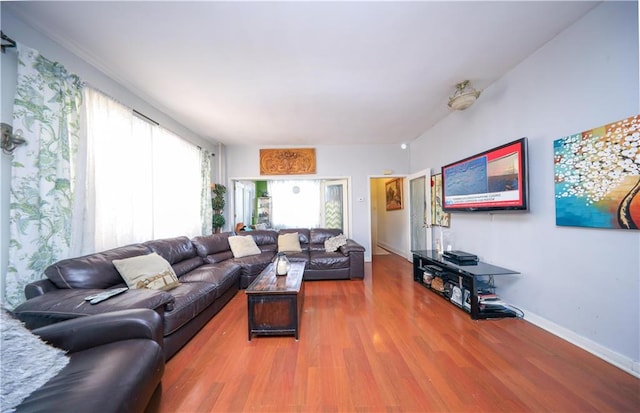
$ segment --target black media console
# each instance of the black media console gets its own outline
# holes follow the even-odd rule
[[[412,250],[414,280],[447,299],[460,308],[470,313],[472,319],[479,319],[509,317],[517,316],[516,312],[501,302],[495,291],[494,276],[500,275],[519,274],[519,272],[485,263],[479,261],[475,264],[467,265],[458,264],[434,250]]]

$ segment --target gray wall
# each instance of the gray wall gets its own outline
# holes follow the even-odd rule
[[[559,227],[555,226],[553,140],[625,118],[639,113],[638,46],[638,17],[637,2],[602,4],[524,61],[504,77],[484,91],[475,105],[465,111],[453,113],[412,143],[411,170],[420,170],[424,164],[440,166],[524,136],[529,138],[530,212],[505,214],[457,213],[452,215],[451,224],[455,248],[474,252],[487,262],[521,271],[521,276],[499,278],[500,294],[507,301],[525,310],[528,319],[626,368],[637,372],[640,358],[639,327],[640,233],[636,231]]]
[[[366,247],[366,259],[370,260],[371,249],[370,242],[370,201],[369,178],[373,176],[382,176],[384,169],[394,170],[394,174],[408,174],[409,162],[409,154],[407,150],[402,150],[399,145],[321,145],[313,146],[316,150],[316,174],[309,177],[314,179],[344,177],[350,178],[350,194],[352,207],[351,224],[351,237]],[[226,185],[230,188],[232,179],[268,179],[259,174],[259,147],[251,146],[230,145],[226,147],[226,174],[229,178]],[[233,222],[228,218],[226,222]],[[275,179],[284,179],[276,176]],[[294,179],[302,176],[293,176]],[[227,212],[233,209],[229,207]]]

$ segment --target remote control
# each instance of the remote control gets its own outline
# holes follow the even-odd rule
[[[120,294],[124,292],[129,289],[126,287],[121,287],[123,288],[118,288],[110,290],[105,291],[101,293],[90,296],[84,299],[87,300],[93,305],[108,299],[116,295]]]
[[[105,290],[99,293],[98,293],[88,296],[85,297],[84,300],[89,301],[97,297],[105,295],[111,295],[112,291],[114,292],[116,291],[120,292],[129,289],[126,287],[120,287],[122,288],[118,288],[110,290]]]

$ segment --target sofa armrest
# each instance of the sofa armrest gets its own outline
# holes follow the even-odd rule
[[[169,292],[145,289],[132,289],[94,305],[85,300],[86,296],[105,291],[98,289],[58,289],[40,296],[30,299],[16,307],[13,311],[14,316],[24,322],[28,329],[32,329],[83,316],[107,313],[113,311],[144,308],[154,310],[161,315],[172,310],[175,299]]]
[[[361,245],[351,239],[348,239],[346,244],[338,248],[344,255],[349,257],[349,277],[352,279],[363,279],[365,274],[364,265],[364,256],[365,248]]]
[[[162,319],[158,313],[149,309],[131,309],[111,312],[77,318],[50,325],[33,330],[34,334],[40,336],[43,340],[56,347],[71,352],[75,352],[110,343],[130,339],[148,339],[156,341],[162,347]]]
[[[341,251],[345,256],[350,254],[352,252],[360,252],[364,253],[365,249],[363,246],[351,239],[347,239],[347,243],[344,245],[339,247],[339,251]]]
[[[30,299],[44,294],[48,292],[57,290],[59,288],[55,284],[46,278],[41,280],[35,281],[30,283],[25,286],[25,295],[27,299]]]

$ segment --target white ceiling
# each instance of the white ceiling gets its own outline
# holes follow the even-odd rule
[[[477,89],[484,89],[598,4],[592,1],[422,2],[107,2],[2,2],[23,20],[95,66],[145,100],[206,139],[227,144],[294,145],[389,143],[409,142],[450,113],[447,102],[457,83],[468,78]],[[454,116],[464,116],[466,112],[455,112]],[[482,95],[476,105],[483,104]]]

